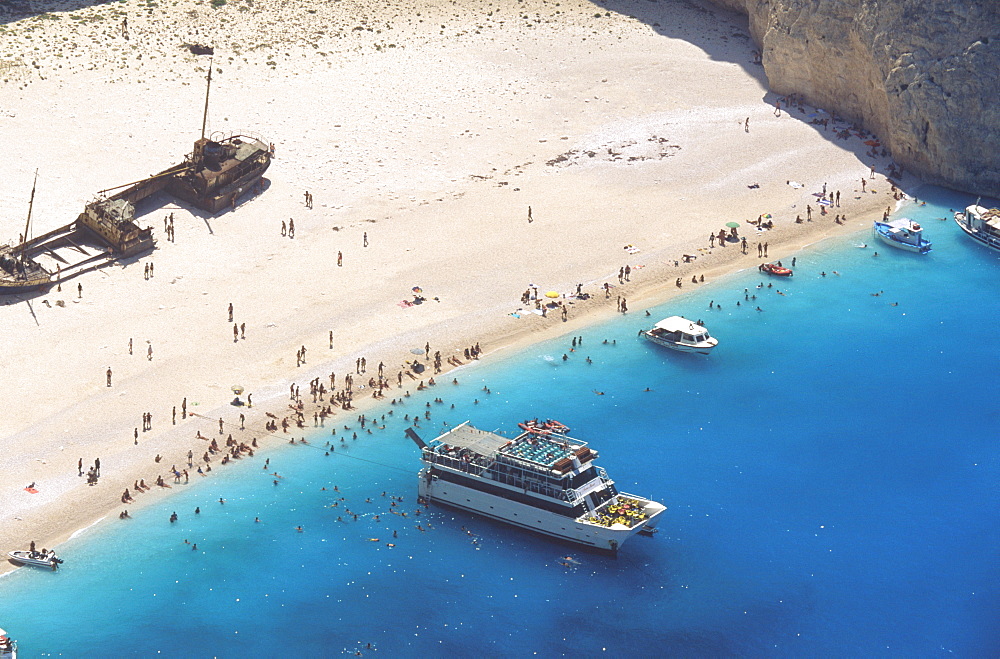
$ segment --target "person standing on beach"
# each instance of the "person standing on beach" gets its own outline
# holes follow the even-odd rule
[[[291,217],[288,224],[288,236],[290,239],[294,239],[294,231],[295,233],[294,225],[294,221]]]
[[[187,414],[186,409],[186,397],[184,397],[182,401],[182,419],[186,419]]]
[[[111,387],[112,385],[112,370],[110,366],[109,366],[106,372],[106,375],[107,387]]]
[[[129,355],[133,355],[133,341],[130,337],[128,345]]]
[[[228,320],[229,322],[233,322],[234,314],[234,308],[232,303],[230,302],[228,306]]]
[[[234,341],[234,343],[238,342],[239,338],[239,328],[238,326],[235,322],[233,325]]]
[[[342,267],[342,252],[338,250],[337,263],[338,267]]]
[[[240,323],[240,337],[241,339],[245,339],[245,323]]]
[[[840,208],[840,192],[838,189],[835,194],[835,205]]]
[[[96,458],[95,460],[94,467],[95,474],[99,477],[101,474],[101,465],[100,458]]]
[[[363,232],[363,247],[368,247],[368,241],[367,232]]]
[[[528,207],[527,215],[528,223],[532,223],[533,222],[532,211],[530,204]]]
[[[749,133],[749,117],[747,117],[745,121],[744,128],[746,133]]]
[[[630,282],[630,277],[631,269],[629,265],[625,265],[623,270],[624,276],[624,281],[628,282],[629,280]]]
[[[147,351],[147,357],[150,362],[152,360],[153,350],[151,344],[150,344]]]
[[[782,101],[778,100],[775,103],[775,110],[774,114],[777,118],[781,116],[781,102]]]
[[[768,244],[766,241],[763,246],[763,256],[766,257],[768,256]]]
[[[82,467],[83,462],[81,456],[78,461],[78,476],[83,476]]]
[[[82,298],[82,283],[78,283],[78,298]]]
[[[287,235],[287,226],[285,222],[286,221],[282,221],[281,228],[281,234],[283,237]]]

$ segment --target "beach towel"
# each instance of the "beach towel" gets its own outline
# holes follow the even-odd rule
[[[40,493],[37,489],[29,487],[24,488],[25,491],[30,493],[33,494]]]

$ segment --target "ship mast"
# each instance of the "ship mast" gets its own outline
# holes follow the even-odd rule
[[[33,206],[33,200],[35,195],[37,180],[37,168],[36,170],[33,185],[29,202],[29,209],[27,217],[25,230],[18,254],[19,257],[24,252],[25,246],[28,240],[28,234],[30,225]]]
[[[209,104],[209,95],[211,83],[212,71],[212,65],[214,61],[214,56],[210,61],[207,83],[205,103],[201,133],[201,138],[204,139],[207,120],[207,116]]]

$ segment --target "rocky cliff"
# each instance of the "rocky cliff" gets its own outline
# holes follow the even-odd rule
[[[880,137],[896,161],[925,180],[972,193],[1000,196],[1000,0],[710,0],[716,4],[748,15],[752,34],[761,49],[764,67],[772,90],[780,94],[799,93],[811,104],[860,122]]]

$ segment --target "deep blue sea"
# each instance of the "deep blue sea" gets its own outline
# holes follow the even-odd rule
[[[0,580],[0,624],[19,641],[22,656],[333,656],[361,651],[366,656],[933,656],[1000,656],[1000,256],[965,238],[947,212],[973,200],[938,188],[921,190],[929,205],[900,211],[922,223],[935,251],[924,257],[881,246],[867,233],[798,252],[794,280],[765,279],[753,269],[704,286],[645,315],[641,309],[578,333],[584,344],[572,353],[570,335],[497,360],[493,358],[395,406],[382,431],[361,432],[352,415],[338,414],[340,434],[314,433],[310,446],[283,446],[268,454],[279,485],[262,468],[261,456],[213,472],[214,476],[141,511],[132,521],[108,520],[59,548],[67,564],[57,573],[25,569]],[[534,416],[559,419],[600,453],[599,462],[624,491],[653,497],[669,507],[654,538],[636,536],[612,559],[441,507],[415,515],[417,449],[404,435],[403,414],[421,414],[436,396],[423,436],[463,421],[514,434],[517,422]],[[721,344],[709,357],[676,354],[637,339],[636,330],[673,313],[703,320]],[[332,438],[337,450],[327,457],[321,445]]]

